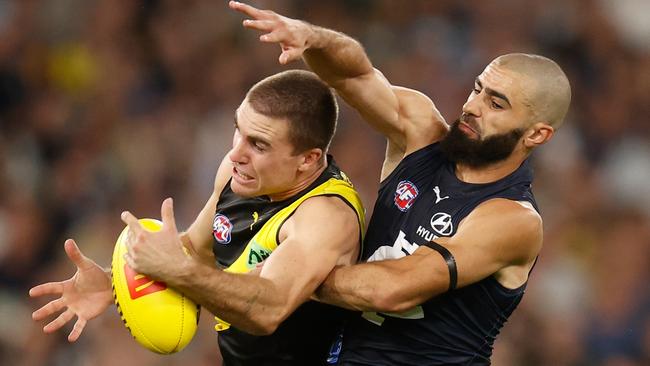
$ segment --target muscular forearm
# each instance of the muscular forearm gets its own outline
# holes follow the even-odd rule
[[[315,294],[316,300],[322,302],[341,307],[353,310],[368,311],[387,311],[384,298],[389,285],[394,281],[391,268],[377,263],[365,263],[352,266],[338,267],[332,271],[327,278],[317,290]]]
[[[318,289],[315,295],[315,300],[350,309],[365,311],[398,312],[405,311],[425,301],[429,298],[445,292],[448,286],[448,279],[445,266],[432,266],[427,257],[416,253],[401,259],[372,262],[345,267],[338,267],[332,272]],[[438,256],[434,256],[436,265],[443,260]]]
[[[344,99],[346,103],[358,111],[366,122],[383,134],[390,140],[405,148],[406,140],[404,121],[400,121],[399,101],[389,82],[383,76],[380,72],[374,69],[363,48],[357,41],[341,33],[318,27],[310,26],[307,48],[302,54],[304,60],[312,70]]]
[[[253,334],[271,334],[284,317],[285,310],[284,306],[285,302],[274,284],[269,280],[256,276],[227,273],[203,264],[196,264],[192,270],[191,275],[181,278],[168,281],[171,286],[182,292],[215,315],[240,329]]]
[[[311,33],[308,43],[309,45],[308,49],[304,52],[303,57],[308,66],[326,82],[335,88],[338,82],[364,75],[373,72],[373,68],[362,46],[355,40],[344,34],[331,30],[312,25],[310,25]]]

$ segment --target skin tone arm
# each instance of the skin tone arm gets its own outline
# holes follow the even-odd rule
[[[215,260],[212,250],[213,239],[211,235],[212,229],[213,219],[220,195],[231,176],[232,164],[228,153],[221,163],[216,174],[215,179],[213,192],[203,208],[195,220],[186,231],[179,234],[179,237],[184,246],[198,259],[204,263],[209,265],[214,266]]]
[[[436,242],[447,248],[456,259],[459,288],[479,281],[493,274],[500,283],[509,288],[516,288],[524,283],[542,244],[542,229],[541,218],[533,209],[516,202],[503,199],[493,199],[480,205],[463,221],[454,237],[436,239]],[[407,310],[447,291],[449,286],[449,272],[445,261],[439,253],[421,245],[413,254],[399,259],[372,262],[335,269],[317,291],[316,298],[320,301],[346,308],[364,311],[399,312]],[[503,230],[506,226],[512,229]]]
[[[77,320],[67,339],[72,343],[79,338],[88,322],[103,313],[113,302],[110,270],[105,270],[82,253],[73,239],[67,239],[64,245],[65,252],[76,268],[75,274],[65,281],[45,283],[34,287],[28,292],[31,297],[38,297],[46,295],[55,295],[59,297],[33,312],[32,317],[35,321],[40,321],[60,312],[62,313],[42,329],[46,333],[51,333],[57,331],[76,316]],[[211,240],[210,236],[213,213],[220,193],[229,178],[230,166],[230,159],[224,158],[215,179],[215,189],[205,206],[187,232],[181,233],[179,237],[200,262],[207,264],[214,263],[214,258],[211,251]]]
[[[355,213],[341,199],[334,197],[314,197],[305,201],[285,223],[280,232],[280,246],[269,256],[258,277],[228,273],[204,264],[183,254],[176,232],[171,199],[164,200],[162,208],[163,228],[160,232],[152,233],[143,230],[134,216],[126,211],[122,217],[134,233],[128,245],[127,263],[138,272],[163,281],[182,292],[222,319],[251,334],[269,334],[301,304],[307,300],[335,266],[354,263],[358,252],[359,225]]]
[[[447,125],[431,100],[422,93],[410,89],[393,87],[378,70],[374,69],[363,48],[357,41],[341,33],[315,26],[299,20],[287,18],[269,10],[261,10],[246,4],[230,1],[229,6],[251,18],[244,20],[244,27],[261,31],[260,41],[268,43],[278,43],[283,49],[278,61],[283,64],[302,58],[315,73],[338,92],[348,104],[355,108],[370,125],[388,138],[389,146],[387,159],[400,160],[405,155],[440,139],[447,132]]]

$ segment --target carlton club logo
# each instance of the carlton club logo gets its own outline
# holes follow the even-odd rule
[[[227,217],[221,214],[215,216],[213,223],[213,234],[215,239],[221,244],[226,244],[230,243],[231,239],[231,233],[233,226]]]
[[[453,226],[452,219],[451,215],[443,212],[440,212],[433,215],[430,221],[431,226],[435,233],[441,236],[448,236],[452,234],[453,230]]]
[[[124,268],[125,277],[130,296],[132,300],[157,292],[165,290],[167,287],[164,282],[154,281],[143,275],[136,272],[125,263]]]
[[[397,186],[396,191],[394,197],[394,202],[398,209],[404,212],[408,210],[412,205],[416,198],[419,192],[417,188],[414,184],[407,180],[402,180]]]

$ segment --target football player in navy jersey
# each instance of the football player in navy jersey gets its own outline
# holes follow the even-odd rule
[[[562,123],[570,104],[571,92],[567,77],[558,65],[547,57],[518,53],[503,55],[490,62],[476,79],[458,119],[449,126],[428,97],[417,91],[392,85],[370,62],[361,45],[349,36],[231,0],[230,7],[250,17],[243,22],[244,27],[262,32],[261,42],[281,44],[279,63],[284,64],[301,59],[361,114],[366,122],[387,137],[387,151],[381,175],[381,186],[364,245],[363,258],[367,263],[335,269],[316,293],[320,301],[365,312],[347,326],[334,350],[330,362],[345,365],[462,365],[489,364],[495,337],[522,297],[530,273],[542,246],[542,222],[531,190],[532,174],[528,159],[533,150],[549,141]]]

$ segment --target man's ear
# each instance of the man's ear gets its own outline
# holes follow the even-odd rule
[[[298,169],[303,172],[309,170],[314,166],[319,164],[324,154],[322,149],[318,148],[313,148],[301,153],[301,161]]]
[[[529,127],[525,134],[524,141],[524,147],[531,149],[546,143],[553,137],[554,133],[554,129],[549,123],[543,122],[538,122]]]

